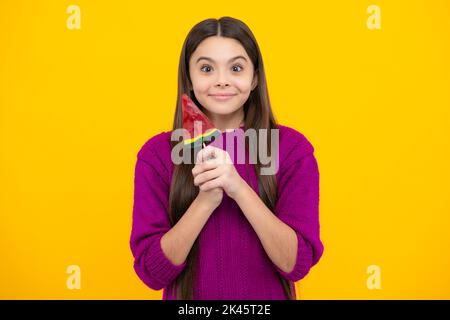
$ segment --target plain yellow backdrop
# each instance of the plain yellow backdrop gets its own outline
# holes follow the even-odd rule
[[[161,299],[162,292],[148,289],[134,273],[129,241],[132,214],[134,167],[138,150],[151,136],[171,128],[176,99],[178,61],[183,41],[192,26],[204,19],[231,16],[242,20],[252,29],[262,51],[272,106],[279,123],[293,127],[304,134],[314,145],[321,175],[320,202],[321,235],[325,246],[324,256],[306,278],[296,283],[302,299],[450,299],[450,168],[450,4],[446,1],[279,1],[275,3],[260,1],[165,1],[32,1],[0,0],[0,299]],[[69,290],[66,285],[68,265],[78,265],[81,270],[81,289]],[[81,30],[67,29],[67,6],[77,4],[81,11]],[[367,29],[368,8],[373,3],[381,8],[381,30]],[[370,290],[366,285],[369,265],[379,266],[381,273],[381,289]]]

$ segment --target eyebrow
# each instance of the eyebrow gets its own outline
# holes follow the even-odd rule
[[[198,58],[196,62],[197,63],[201,60],[203,60],[201,59],[207,60],[213,63],[215,62],[212,58],[203,56],[202,56]],[[238,56],[237,56],[233,58],[232,58],[227,62],[229,63],[240,58],[244,59],[246,62],[247,60],[244,56],[240,55]]]

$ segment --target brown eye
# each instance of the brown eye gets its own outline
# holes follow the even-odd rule
[[[235,67],[241,68],[242,71],[243,67],[239,65],[235,65],[234,67],[233,65],[233,69]]]
[[[200,70],[204,71],[202,70],[206,67],[211,69],[211,67],[207,65],[203,65],[205,66],[202,66]]]

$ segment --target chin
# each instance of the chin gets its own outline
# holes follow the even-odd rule
[[[218,115],[228,115],[238,110],[238,108],[220,107],[215,106],[213,107],[209,107],[207,108],[208,112]]]

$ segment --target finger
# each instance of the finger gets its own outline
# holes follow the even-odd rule
[[[219,164],[215,161],[213,160],[209,160],[209,161],[198,164],[196,164],[192,170],[192,173],[194,177],[195,177],[199,174],[205,171],[212,170],[218,167]]]
[[[212,146],[207,146],[207,147],[200,150],[197,154],[196,161],[197,159],[196,163],[200,163],[216,157],[218,151],[217,148],[216,148]]]
[[[218,164],[231,164],[232,162],[228,153],[226,150],[223,150],[218,148],[212,147],[213,148],[214,148],[212,155]],[[207,158],[204,153],[203,160],[205,161]],[[210,154],[208,153],[207,153],[208,155]]]
[[[220,176],[221,172],[217,167],[216,169],[203,172],[203,173],[197,175],[194,179],[194,185],[198,186],[208,181],[216,178]]]
[[[210,180],[200,185],[199,188],[202,191],[206,191],[219,187],[221,187],[221,177]]]

